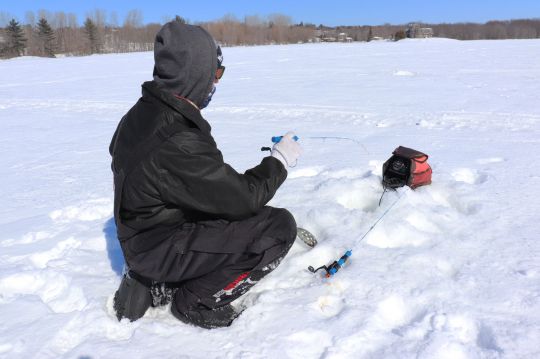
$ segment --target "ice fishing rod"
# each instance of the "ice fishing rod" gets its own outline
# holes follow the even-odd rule
[[[325,277],[328,278],[332,276],[337,273],[338,270],[342,268],[348,259],[352,254],[352,250],[348,250],[339,260],[335,261],[331,264],[328,266],[324,265],[316,269],[315,269],[311,266],[308,267],[308,270],[313,273],[315,273],[320,270],[323,269],[327,272],[326,273]]]
[[[271,139],[272,143],[276,144],[282,140],[283,136],[272,136]],[[269,147],[263,146],[265,147],[261,147],[261,151],[269,151],[273,150]],[[298,139],[300,138],[296,135],[292,138],[296,141],[300,140]]]
[[[344,265],[351,256],[352,254],[352,249],[348,249],[345,253],[339,260],[335,261],[328,266],[323,265],[315,270],[313,266],[309,266],[308,269],[310,272],[315,273],[322,269],[326,271],[325,277],[329,278],[336,274]],[[377,225],[390,211],[398,202],[402,196],[398,194],[398,197],[373,224],[356,243],[357,247]]]

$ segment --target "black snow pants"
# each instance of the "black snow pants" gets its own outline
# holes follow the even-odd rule
[[[240,221],[217,220],[186,224],[169,240],[162,243],[155,253],[163,258],[156,258],[151,252],[146,254],[144,260],[158,264],[152,268],[154,279],[173,284],[177,289],[173,301],[176,310],[182,313],[199,309],[212,309],[229,304],[250,289],[256,282],[276,268],[294,243],[297,229],[295,220],[288,210],[266,206],[254,216]],[[216,243],[213,251],[203,251],[204,246],[196,243]],[[146,273],[137,273],[143,277]]]

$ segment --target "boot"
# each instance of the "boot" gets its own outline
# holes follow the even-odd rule
[[[235,307],[230,304],[213,309],[207,308],[201,305],[200,307],[188,310],[185,312],[179,312],[173,300],[171,311],[174,316],[181,321],[187,324],[192,324],[207,329],[211,329],[230,326],[235,318],[241,314],[233,308]]]
[[[152,296],[149,288],[130,276],[129,272],[124,274],[119,288],[115,293],[113,306],[119,321],[124,318],[127,318],[131,321],[135,321],[143,316],[152,303]]]

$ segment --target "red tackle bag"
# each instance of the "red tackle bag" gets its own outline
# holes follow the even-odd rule
[[[383,176],[382,183],[385,188],[398,188],[406,185],[413,189],[425,185],[431,184],[432,170],[427,161],[428,155],[410,148],[400,146],[393,151],[392,157],[385,162],[383,166]]]

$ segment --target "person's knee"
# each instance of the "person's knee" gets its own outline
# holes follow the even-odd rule
[[[280,236],[285,241],[288,243],[292,243],[295,239],[297,234],[297,225],[293,215],[287,210],[283,208],[272,208],[272,217],[276,228],[278,228]]]

